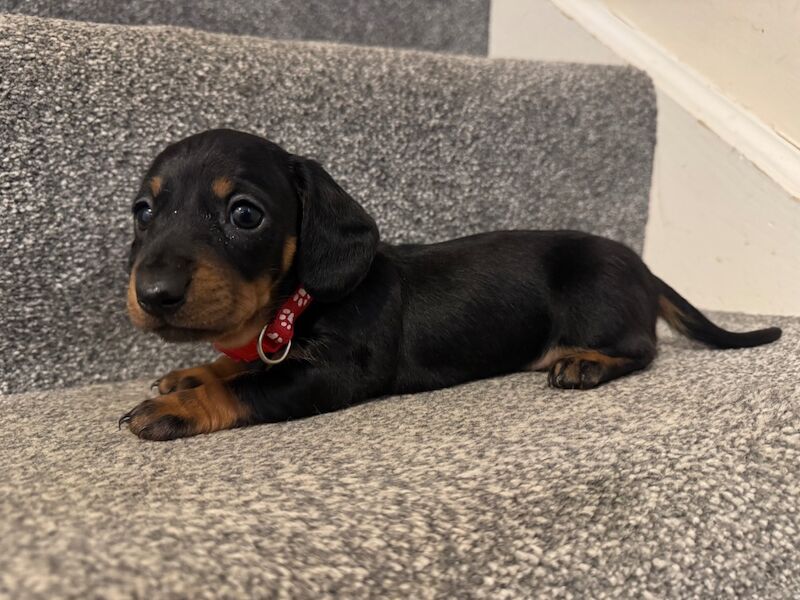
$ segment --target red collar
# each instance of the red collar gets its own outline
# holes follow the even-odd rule
[[[280,362],[288,352],[295,329],[294,325],[295,319],[301,315],[311,303],[312,298],[303,287],[298,287],[294,294],[281,305],[270,323],[264,326],[259,335],[243,346],[232,348],[224,348],[216,343],[213,344],[215,349],[236,361],[243,362],[251,362],[264,358],[259,353],[259,339],[264,356],[273,354],[286,347],[285,353],[274,362]]]

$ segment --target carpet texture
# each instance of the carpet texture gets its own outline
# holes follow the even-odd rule
[[[133,333],[124,313],[126,255],[132,226],[129,207],[139,179],[151,159],[167,143],[209,127],[227,126],[265,135],[294,152],[315,156],[377,219],[384,239],[392,241],[434,241],[486,230],[510,228],[575,228],[606,235],[642,249],[655,132],[655,102],[651,83],[643,73],[622,67],[505,61],[315,43],[280,42],[172,28],[101,25],[0,14],[0,209],[3,215],[0,281],[0,389],[2,393],[139,377],[194,362],[208,354],[192,348],[169,346]]]
[[[800,485],[800,320],[727,315],[721,322],[740,329],[779,323],[786,329],[782,341],[759,349],[713,352],[668,334],[651,369],[589,392],[548,390],[544,373],[523,373],[436,392],[392,398],[305,420],[243,429],[165,443],[144,442],[116,428],[116,419],[146,394],[146,381],[0,398],[0,540],[0,596],[14,598],[325,598],[587,598],[625,597],[638,598],[797,598],[800,593]]]
[[[487,55],[490,0],[225,0],[182,0],[165,2],[158,0],[136,0],[128,3],[115,0],[0,0],[0,12],[5,12],[85,21],[137,25],[172,25],[190,27],[208,31],[263,36],[272,38],[329,41],[382,46],[399,47],[479,55]]]

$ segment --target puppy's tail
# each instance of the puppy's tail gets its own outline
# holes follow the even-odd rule
[[[660,279],[654,276],[658,288],[659,316],[665,319],[672,328],[684,335],[713,347],[723,349],[752,347],[770,343],[779,339],[782,333],[781,328],[773,327],[745,332],[732,332],[721,328],[712,322],[667,284]]]

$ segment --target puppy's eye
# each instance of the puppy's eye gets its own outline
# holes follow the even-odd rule
[[[234,198],[230,211],[230,220],[235,226],[244,229],[253,229],[259,226],[263,219],[263,214],[260,209],[246,199],[240,198]]]
[[[143,229],[152,221],[154,214],[151,207],[147,201],[142,200],[135,203],[133,209],[134,218],[138,226]]]

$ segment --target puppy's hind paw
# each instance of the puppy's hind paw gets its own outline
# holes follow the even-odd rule
[[[603,366],[597,362],[576,357],[565,357],[555,362],[551,367],[548,374],[548,384],[552,387],[564,389],[590,389],[596,387],[601,382],[603,373]]]

